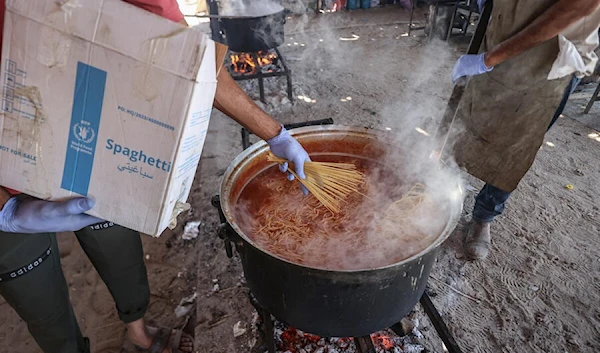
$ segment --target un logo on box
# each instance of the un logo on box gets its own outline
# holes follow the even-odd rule
[[[75,139],[79,141],[87,144],[91,143],[94,139],[96,135],[95,131],[94,130],[91,126],[84,124],[80,123],[76,123],[73,127],[73,131]]]

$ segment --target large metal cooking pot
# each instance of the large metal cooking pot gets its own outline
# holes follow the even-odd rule
[[[385,267],[354,271],[334,271],[298,265],[273,255],[258,247],[242,230],[235,218],[234,208],[239,195],[247,183],[271,165],[264,157],[269,150],[265,142],[260,142],[251,146],[233,160],[223,177],[220,193],[221,208],[227,221],[221,230],[235,244],[242,261],[246,280],[251,291],[260,305],[280,320],[303,331],[326,337],[360,337],[376,332],[397,323],[412,310],[423,293],[439,247],[454,229],[462,210],[462,197],[456,197],[449,215],[439,215],[448,219],[443,231],[431,245],[424,250],[400,262]],[[311,155],[338,153],[371,159],[394,147],[385,138],[386,134],[366,129],[330,125],[306,127],[290,130],[291,134],[299,140]],[[460,187],[456,184],[456,191],[460,194]]]
[[[256,52],[263,51],[280,46],[284,41],[284,25],[286,21],[284,10],[281,11],[257,17],[243,16],[232,16],[220,15],[210,21],[214,23],[213,34],[213,40],[226,44],[230,50],[238,52]]]

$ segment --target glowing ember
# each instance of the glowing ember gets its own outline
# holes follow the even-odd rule
[[[271,51],[263,52],[262,51],[253,55],[252,53],[230,53],[231,69],[234,73],[243,74],[254,74],[260,69],[262,73],[274,72],[277,68],[278,58],[276,53]]]
[[[387,350],[393,348],[395,345],[393,341],[393,338],[383,333],[376,333],[371,335],[371,337],[373,341],[376,345],[381,347]]]
[[[301,331],[285,325],[279,322],[275,322],[275,337],[277,349],[277,353],[357,353],[357,349],[352,338],[325,338],[310,334]],[[419,353],[425,349],[417,342],[418,338],[413,334],[404,337],[400,337],[390,330],[385,330],[371,335],[377,353]]]

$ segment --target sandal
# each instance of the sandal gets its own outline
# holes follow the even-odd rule
[[[184,335],[183,330],[178,330],[167,328],[158,328],[152,339],[152,342],[149,348],[143,348],[135,345],[136,349],[141,352],[154,353],[162,353],[165,349],[169,348],[172,353],[186,353],[180,349],[181,339]],[[193,339],[188,335],[185,336],[189,338],[192,343]],[[173,334],[173,338],[171,337]]]

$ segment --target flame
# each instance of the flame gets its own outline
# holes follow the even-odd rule
[[[259,65],[264,66],[269,65],[274,63],[277,58],[277,55],[274,53],[267,53],[266,55],[262,55],[262,54],[260,51],[258,54],[258,59]]]
[[[255,61],[253,55],[249,53],[239,53],[230,55],[231,65],[233,72],[237,73],[246,74],[253,74],[258,70],[257,66],[260,67],[267,67],[270,65],[276,65],[278,57],[275,52],[258,52],[256,55],[257,60]],[[272,72],[274,68],[270,68],[265,72]]]

